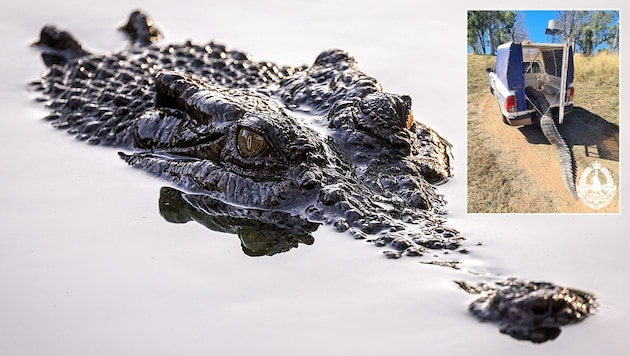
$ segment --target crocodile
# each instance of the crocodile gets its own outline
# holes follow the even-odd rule
[[[427,248],[458,249],[463,239],[456,230],[444,226],[445,200],[435,187],[451,178],[451,145],[429,127],[413,120],[410,97],[383,92],[379,82],[360,71],[354,58],[342,50],[323,51],[311,66],[281,66],[267,61],[256,61],[250,54],[230,49],[216,42],[155,45],[160,33],[146,14],[136,10],[122,28],[133,40],[128,48],[112,54],[92,54],[68,32],[53,26],[44,26],[37,44],[49,69],[35,84],[51,113],[46,118],[55,127],[66,130],[89,143],[133,150],[120,155],[127,163],[168,180],[189,191],[202,193],[238,206],[289,212],[301,211],[309,220],[328,223],[356,237],[390,245],[407,254],[421,254]]]
[[[52,25],[43,27],[36,45],[48,70],[30,84],[50,112],[45,118],[53,125],[91,144],[118,148],[120,157],[130,165],[171,182],[179,188],[163,187],[160,197],[160,212],[167,221],[178,223],[196,221],[213,230],[236,233],[246,254],[253,256],[272,255],[313,241],[312,234],[321,224],[388,248],[386,257],[436,255],[438,251],[468,253],[458,230],[446,226],[446,201],[436,188],[453,177],[451,144],[431,128],[413,118],[411,97],[385,92],[378,81],[359,70],[356,59],[338,48],[321,52],[311,65],[289,66],[258,60],[248,53],[230,49],[220,42],[161,44],[162,34],[147,14],[136,9],[121,28],[131,40],[125,49],[103,54],[90,52],[69,32]],[[551,288],[542,289],[528,302],[516,301],[510,293],[497,294],[506,305],[517,303],[532,305],[548,296],[542,292],[557,293]],[[580,318],[558,318],[555,327],[584,319],[589,314],[580,308]],[[503,321],[506,316],[488,311],[481,320]],[[476,303],[484,308],[489,310],[496,303]],[[532,329],[538,324],[530,317]]]
[[[575,160],[571,151],[559,132],[555,124],[554,118],[549,108],[549,103],[544,95],[535,89],[527,87],[525,90],[529,102],[536,110],[538,114],[539,124],[542,132],[549,142],[555,147],[558,154],[560,165],[560,171],[564,184],[575,201],[578,197],[575,183],[576,179],[576,167]]]

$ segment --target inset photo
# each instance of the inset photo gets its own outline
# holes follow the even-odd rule
[[[467,52],[468,113],[467,122],[467,213],[619,213],[620,198],[619,193],[619,11],[482,11],[468,10]]]

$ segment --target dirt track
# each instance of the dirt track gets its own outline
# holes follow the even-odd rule
[[[619,197],[617,193],[610,204],[598,211],[588,207],[581,201],[575,201],[564,185],[561,176],[558,155],[555,149],[546,139],[538,126],[512,127],[503,123],[496,99],[489,93],[480,95],[473,102],[469,102],[469,115],[468,120],[476,125],[480,131],[487,135],[483,145],[491,145],[501,152],[500,163],[496,169],[500,170],[502,166],[514,165],[527,176],[527,185],[534,183],[531,187],[525,186],[520,189],[528,200],[546,200],[553,206],[552,210],[561,213],[619,213]],[[596,160],[611,173],[618,192],[619,176],[619,127],[609,123],[602,118],[580,107],[576,107],[565,119],[564,123],[557,128],[572,151],[575,159],[577,171],[576,180],[578,184],[582,172]],[[528,213],[535,213],[541,211],[531,211],[531,203],[526,207],[519,207],[520,198],[510,199],[511,206],[509,211]],[[475,164],[474,159],[469,153],[468,164]],[[476,141],[469,136],[469,146]],[[505,180],[511,178],[506,176]]]

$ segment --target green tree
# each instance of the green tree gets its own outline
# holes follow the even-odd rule
[[[558,21],[566,39],[575,42],[577,49],[586,55],[592,55],[597,47],[604,44],[611,50],[618,50],[619,40],[618,11],[559,11],[557,17]]]
[[[483,16],[481,11],[468,11],[468,44],[476,54],[486,54],[486,47],[485,36],[486,26],[485,17]]]
[[[510,31],[511,36],[511,40],[515,42],[521,42],[530,38],[527,28],[525,26],[525,15],[521,12],[516,12],[516,18],[514,23]]]
[[[494,55],[498,46],[503,43],[511,41],[523,41],[527,36],[519,14],[513,11],[468,11],[468,44],[476,54],[490,54]]]

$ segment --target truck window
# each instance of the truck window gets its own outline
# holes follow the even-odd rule
[[[541,71],[540,63],[534,61],[532,62],[523,62],[524,68],[524,73],[540,73]]]
[[[546,50],[541,52],[542,54],[545,66],[545,72],[552,75],[559,77],[561,76],[562,68],[562,60],[563,50]]]

